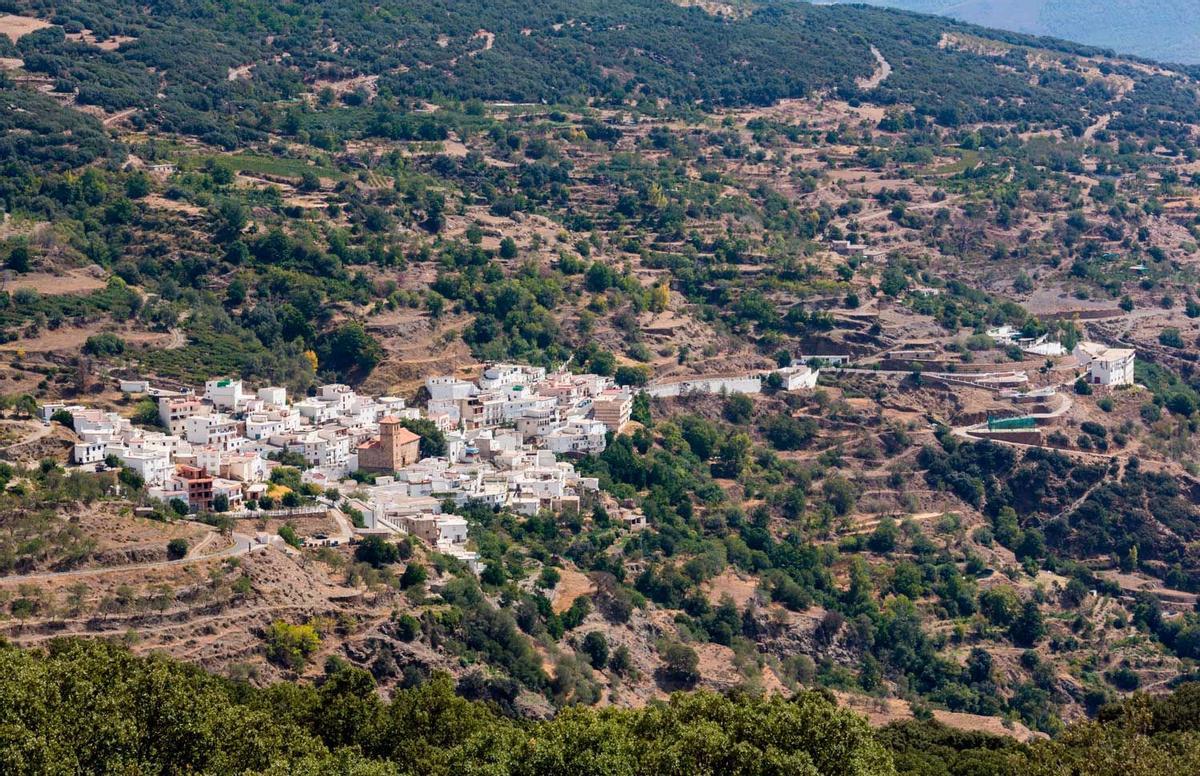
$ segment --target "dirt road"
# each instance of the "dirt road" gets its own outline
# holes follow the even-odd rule
[[[265,550],[267,546],[257,544],[253,537],[234,533],[232,537],[234,541],[233,545],[218,552],[206,555],[196,555],[191,553],[182,559],[136,564],[129,564],[54,572],[46,572],[0,577],[0,584],[13,583],[23,583],[61,579],[93,577],[128,571],[142,571],[183,566],[217,559],[244,555],[259,547]],[[198,549],[206,542],[202,542],[196,547]]]

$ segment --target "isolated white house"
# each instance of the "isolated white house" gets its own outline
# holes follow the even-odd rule
[[[1135,350],[1123,348],[1110,348],[1100,343],[1088,342],[1078,342],[1072,354],[1083,368],[1087,369],[1088,375],[1087,382],[1099,385],[1111,386],[1134,385]]]
[[[783,380],[783,387],[785,391],[803,390],[815,388],[820,373],[819,369],[814,370],[805,365],[797,365],[776,370]]]

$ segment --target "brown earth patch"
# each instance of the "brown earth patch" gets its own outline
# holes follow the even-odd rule
[[[560,580],[554,591],[552,602],[553,611],[560,614],[568,610],[576,598],[583,595],[589,595],[595,591],[595,586],[587,576],[577,571],[570,569],[561,569],[560,574]]]
[[[22,289],[32,289],[43,295],[62,295],[87,293],[105,288],[106,282],[101,269],[80,268],[62,273],[29,273],[15,276],[8,282],[4,284],[4,288],[11,292]]]
[[[52,26],[49,22],[39,19],[11,14],[1,14],[0,19],[0,34],[6,35],[15,43],[25,35]]]

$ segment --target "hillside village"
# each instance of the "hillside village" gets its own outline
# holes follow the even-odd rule
[[[178,515],[219,513],[231,517],[282,517],[324,510],[305,507],[300,493],[273,483],[272,472],[290,461],[301,462],[300,482],[333,506],[339,503],[361,533],[412,534],[479,571],[478,555],[466,549],[468,523],[461,517],[442,513],[443,504],[480,505],[526,515],[580,511],[581,498],[598,490],[597,479],[580,476],[569,459],[603,453],[608,435],[621,433],[630,422],[635,396],[630,388],[616,386],[611,378],[514,364],[491,364],[473,381],[438,375],[424,380],[428,399],[424,410],[408,406],[404,398],[366,396],[343,384],[321,385],[313,395],[290,401],[285,388],[270,386],[249,390],[239,378],[208,379],[202,392],[158,388],[141,379],[119,381],[122,394],[151,399],[157,407],[156,425],[138,424],[116,412],[50,401],[40,407],[42,421],[68,424],[79,438],[71,450],[71,463],[84,470],[119,467],[130,472],[151,500],[170,505]],[[762,380],[757,376],[657,386],[651,394],[759,392]],[[820,371],[797,365],[770,373],[784,390],[813,389]],[[621,517],[629,529],[644,526],[644,517],[631,509]],[[313,544],[336,544],[339,540],[322,537]],[[426,441],[413,427],[437,437]]]
[[[159,429],[137,426],[117,413],[52,402],[41,407],[43,420],[68,420],[81,441],[74,446],[71,459],[77,466],[94,468],[112,464],[134,471],[151,499],[173,504],[182,513],[270,514],[278,501],[280,515],[300,506],[298,494],[271,486],[271,472],[292,456],[303,462],[301,481],[323,493],[354,492],[362,497],[343,501],[362,529],[419,534],[434,546],[460,550],[467,537],[463,519],[439,515],[443,502],[479,502],[525,514],[579,508],[580,494],[597,488],[594,478],[579,478],[570,462],[555,457],[603,452],[606,433],[617,433],[629,421],[633,395],[596,375],[551,374],[543,369],[504,364],[489,366],[475,383],[441,376],[428,379],[429,405],[423,413],[400,398],[362,396],[344,384],[322,385],[314,395],[290,402],[284,388],[265,387],[249,392],[240,379],[207,380],[202,393],[157,389],[144,380],[121,381],[122,392],[148,396],[157,402]],[[438,455],[421,455],[422,437],[404,426],[405,422],[426,420],[439,436]],[[474,562],[476,556],[463,552],[462,559]]]

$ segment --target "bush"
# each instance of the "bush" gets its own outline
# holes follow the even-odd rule
[[[321,641],[320,636],[312,624],[294,625],[277,620],[269,627],[265,637],[267,644],[267,656],[271,661],[296,671],[302,671],[309,658],[319,648]]]
[[[427,579],[427,572],[423,565],[413,562],[408,564],[400,579],[400,586],[404,589],[408,589],[423,584]]]
[[[1159,334],[1158,339],[1161,344],[1168,347],[1181,349],[1187,346],[1182,338],[1180,331],[1176,328],[1166,328]]]
[[[118,478],[121,483],[133,490],[141,490],[145,484],[142,475],[132,468],[124,467],[118,473]]]
[[[1141,682],[1138,674],[1127,667],[1123,666],[1105,674],[1105,678],[1115,687],[1120,690],[1127,692],[1131,692],[1139,688]]]
[[[114,356],[124,354],[126,347],[124,341],[117,335],[107,332],[87,337],[82,352],[99,357]]]
[[[1184,416],[1190,416],[1197,411],[1196,401],[1187,393],[1180,392],[1170,395],[1166,402],[1166,406],[1172,413]]]
[[[742,393],[733,393],[726,398],[723,410],[723,416],[731,423],[740,425],[749,421],[752,417],[754,406],[753,400],[748,396]]]
[[[796,450],[806,445],[815,438],[818,432],[818,427],[815,421],[810,418],[796,418],[786,414],[778,414],[768,420],[763,427],[764,434],[772,446],[778,450],[789,451]]]
[[[609,658],[609,647],[605,635],[599,631],[590,631],[584,638],[581,645],[582,652],[586,653],[593,668],[598,670],[603,668],[607,665]]]
[[[411,615],[405,614],[397,618],[396,627],[396,637],[403,642],[412,642],[421,632],[421,622]]]
[[[187,554],[189,549],[189,545],[186,539],[182,538],[176,538],[169,541],[167,547],[167,555],[170,560],[176,560],[184,558]]]
[[[133,423],[144,426],[155,427],[161,426],[162,423],[157,404],[151,399],[143,399],[136,404],[133,415],[131,419]]]
[[[394,544],[386,541],[381,537],[374,535],[369,535],[358,543],[355,549],[355,560],[365,563],[377,568],[396,563],[400,558],[399,548]]]
[[[283,524],[278,530],[278,535],[289,545],[296,548],[300,548],[304,545],[294,527],[289,524]]]
[[[649,381],[649,371],[645,367],[637,366],[621,366],[616,369],[614,380],[620,386],[645,386]]]
[[[350,322],[339,327],[323,338],[318,349],[320,364],[324,367],[335,371],[344,376],[353,373],[364,376],[370,373],[383,357],[383,349],[375,339],[357,322]]]

